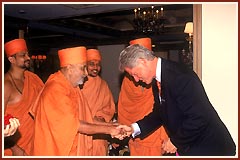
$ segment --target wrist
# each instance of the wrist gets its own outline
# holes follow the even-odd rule
[[[140,134],[141,134],[141,131],[137,123],[133,123],[132,125],[131,123],[132,135],[133,139],[134,138]]]
[[[131,126],[131,134],[135,133],[134,132],[134,128],[132,124]]]
[[[18,144],[17,146],[16,144],[11,147],[12,150],[20,148],[18,146]]]
[[[114,133],[116,126],[111,125],[107,125],[107,132],[110,132],[105,134],[108,134],[112,135]]]

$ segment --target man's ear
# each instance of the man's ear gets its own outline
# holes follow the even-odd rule
[[[73,69],[74,66],[72,64],[68,64],[66,67],[67,71],[70,73],[72,73]]]
[[[8,59],[10,63],[14,63],[15,61],[15,57],[11,56],[9,57],[8,58]]]

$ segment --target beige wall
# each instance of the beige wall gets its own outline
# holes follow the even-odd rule
[[[229,130],[236,144],[238,144],[238,16],[237,3],[203,3],[202,8],[202,81],[209,98],[211,102],[217,111],[222,120],[225,124]]]
[[[123,45],[106,45],[104,46],[98,46],[99,51],[101,52],[102,58],[102,68],[101,75],[104,80],[108,83],[110,89],[111,89],[114,99],[115,103],[117,103],[121,85],[121,77],[122,73],[119,71],[118,66],[118,60],[120,52],[127,46]]]

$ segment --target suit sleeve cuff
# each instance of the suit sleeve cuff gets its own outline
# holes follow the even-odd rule
[[[134,138],[140,134],[141,133],[139,125],[136,123],[134,123],[131,125],[134,131],[132,134],[132,138]]]

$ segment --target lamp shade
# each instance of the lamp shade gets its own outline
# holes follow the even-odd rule
[[[193,22],[187,22],[185,26],[185,28],[184,33],[193,34]]]
[[[37,55],[37,59],[39,60],[42,60],[43,58],[43,56],[41,55]]]
[[[35,57],[37,56],[33,55],[31,57],[33,60],[37,58]]]

